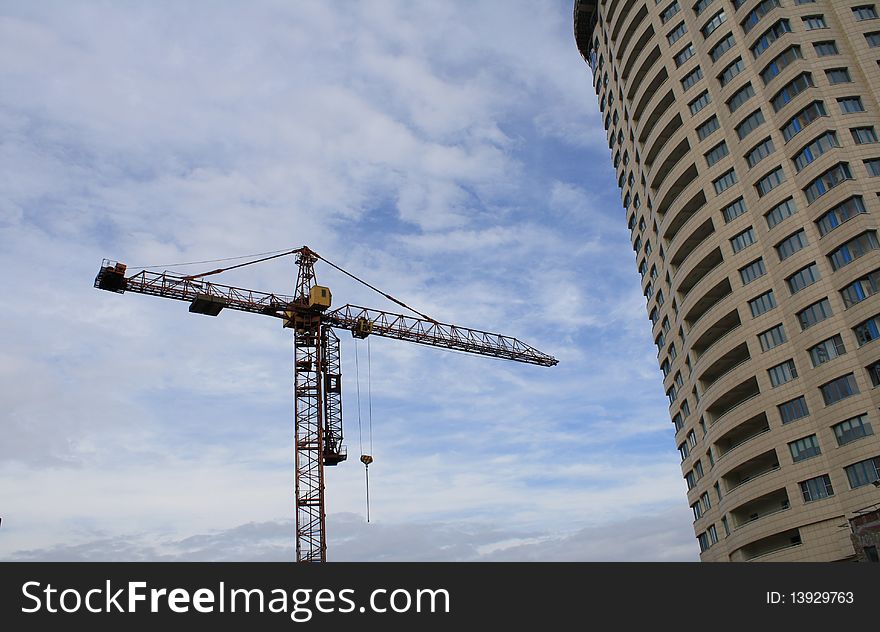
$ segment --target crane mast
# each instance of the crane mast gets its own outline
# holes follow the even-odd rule
[[[324,467],[337,465],[348,458],[343,444],[341,364],[340,341],[333,329],[347,329],[356,339],[374,335],[468,353],[545,366],[554,366],[559,361],[512,337],[442,323],[426,317],[419,318],[351,305],[332,310],[330,288],[318,285],[314,268],[316,261],[320,259],[371,288],[376,289],[304,246],[275,256],[295,255],[298,268],[294,297],[207,282],[203,277],[232,269],[226,268],[190,276],[144,269],[127,277],[125,264],[105,259],[94,282],[95,288],[120,293],[131,292],[190,302],[189,312],[216,316],[225,308],[280,318],[284,327],[293,330],[294,354],[293,368],[296,544],[297,562],[326,562],[326,533]],[[389,299],[409,309],[405,304],[384,293]]]

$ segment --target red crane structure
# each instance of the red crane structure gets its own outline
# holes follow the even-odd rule
[[[349,330],[356,339],[373,335],[474,354],[545,366],[555,366],[559,361],[512,337],[441,323],[422,314],[323,258],[307,246],[252,261],[196,275],[183,275],[144,269],[128,277],[126,264],[104,260],[94,283],[95,288],[119,293],[132,292],[189,302],[189,312],[217,316],[224,308],[279,318],[286,328],[292,329],[294,342],[294,409],[296,540],[297,562],[326,562],[326,550],[324,466],[336,466],[348,457],[343,441],[340,341],[333,329]],[[255,291],[204,281],[205,276],[287,255],[295,255],[298,271],[294,296]],[[351,305],[332,310],[330,289],[317,284],[314,266],[319,259],[418,315],[414,317]],[[367,466],[373,457],[364,454],[361,459]]]

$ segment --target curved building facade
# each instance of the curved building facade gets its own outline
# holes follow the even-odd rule
[[[576,44],[591,70],[642,284],[694,519],[703,561],[832,561],[856,558],[847,520],[880,500],[880,348],[880,3],[844,0],[581,0],[574,4]]]

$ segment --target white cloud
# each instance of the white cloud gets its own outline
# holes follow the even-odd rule
[[[418,3],[383,1],[351,5],[345,12],[321,3],[107,5],[89,2],[6,5],[0,13],[0,263],[4,265],[0,396],[3,400],[0,507],[4,517],[0,556],[96,556],[102,546],[120,559],[216,556],[228,533],[241,544],[233,559],[262,559],[289,552],[289,533],[272,526],[291,509],[291,342],[277,321],[225,312],[217,319],[187,314],[185,304],[97,292],[90,286],[102,256],[142,265],[201,260],[309,244],[324,256],[438,319],[514,335],[562,360],[551,369],[480,359],[378,339],[370,340],[375,448],[375,509],[384,528],[361,532],[346,515],[363,511],[353,341],[344,334],[346,431],[352,460],[329,473],[328,498],[340,558],[487,559],[558,555],[567,542],[587,557],[604,551],[571,541],[574,532],[649,515],[665,515],[671,540],[693,541],[688,519],[676,522],[685,501],[641,298],[587,71],[573,44],[570,7],[524,3]],[[220,282],[289,294],[293,284],[294,262],[282,260],[220,276]],[[333,288],[335,302],[400,309],[319,263],[319,279]],[[366,391],[365,344],[360,342],[362,392]],[[397,536],[412,545],[384,551]],[[261,544],[245,549],[251,529]]]

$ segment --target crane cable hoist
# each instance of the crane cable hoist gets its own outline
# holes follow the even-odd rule
[[[356,338],[363,339],[372,335],[468,353],[549,367],[557,364],[558,360],[512,337],[438,322],[332,263],[307,247],[303,247],[195,275],[183,275],[166,271],[159,273],[143,267],[129,276],[126,264],[104,259],[94,283],[96,288],[117,293],[130,292],[189,302],[189,312],[216,317],[224,308],[279,318],[285,328],[292,329],[294,344],[294,413],[296,542],[297,562],[326,562],[324,466],[336,466],[348,457],[343,442],[342,407],[342,381],[340,341],[334,330],[348,330]],[[294,296],[244,289],[205,281],[205,277],[268,260],[294,254],[298,269]],[[332,296],[329,288],[317,284],[314,266],[318,259],[417,315],[413,317],[348,304],[331,311]],[[374,458],[364,453],[360,459],[367,469]]]

